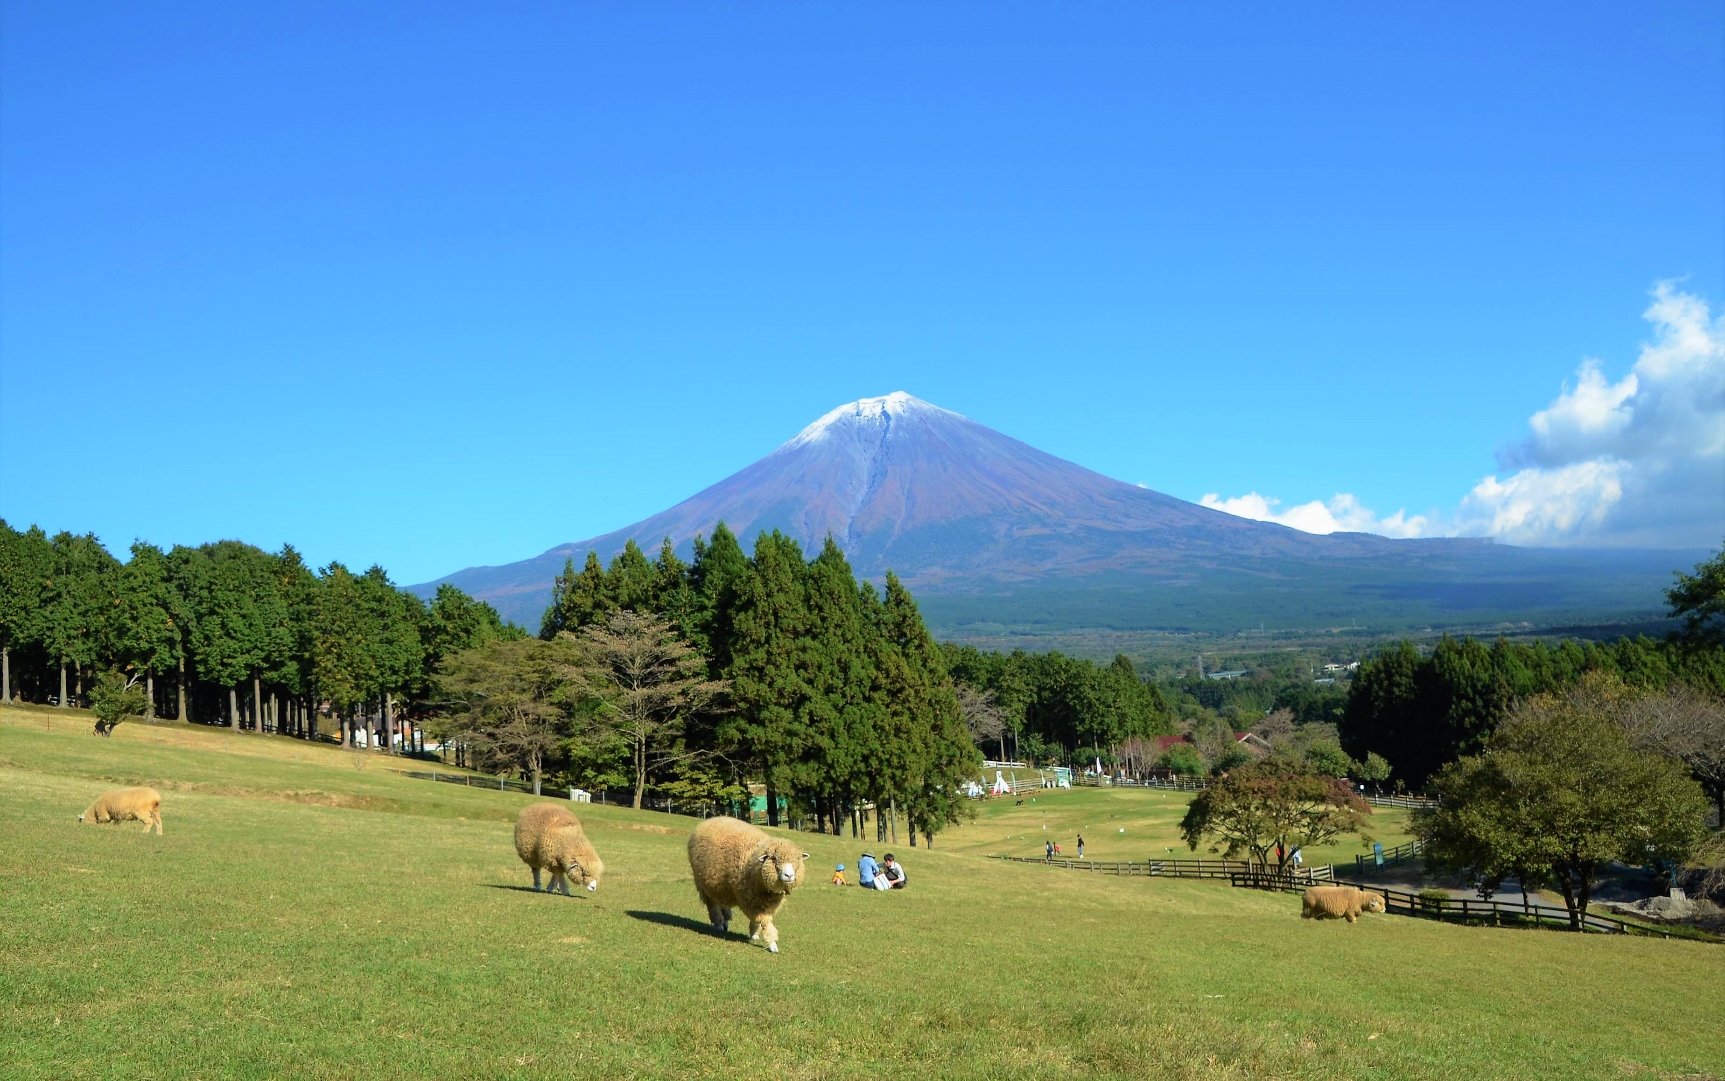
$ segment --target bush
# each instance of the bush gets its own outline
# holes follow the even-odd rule
[[[1212,765],[1210,770],[1213,776],[1220,776],[1253,763],[1255,759],[1251,754],[1237,745],[1227,749]]]
[[[137,686],[137,677],[128,678],[121,673],[109,670],[99,674],[91,691],[92,710],[97,718],[95,729],[97,734],[107,736],[128,716],[141,715],[149,704],[142,687]]]
[[[1323,775],[1340,778],[1349,776],[1355,764],[1342,750],[1338,745],[1329,743],[1318,743],[1309,747],[1305,754],[1307,765],[1315,771]]]
[[[1157,765],[1161,768],[1167,769],[1178,775],[1189,776],[1201,776],[1205,771],[1205,765],[1197,750],[1192,745],[1181,743],[1172,747],[1158,758]]]
[[[1447,891],[1440,889],[1424,889],[1419,892],[1418,897],[1421,907],[1429,911],[1441,911],[1451,899],[1451,895]]]

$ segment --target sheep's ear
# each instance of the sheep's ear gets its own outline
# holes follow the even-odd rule
[[[806,860],[806,859],[810,858],[810,854],[806,852],[801,852],[801,858]]]
[[[763,864],[767,863],[771,858],[771,852],[763,852],[759,861]]]

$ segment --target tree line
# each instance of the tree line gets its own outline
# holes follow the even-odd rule
[[[1119,761],[1134,742],[1175,732],[1171,710],[1158,688],[1140,678],[1130,658],[1119,654],[1107,666],[1055,652],[1032,654],[1019,650],[1004,654],[948,643],[943,647],[947,666],[966,692],[967,715],[980,745],[994,747],[1002,759],[1023,759],[1035,762],[1083,763],[1099,757],[1106,764]]]
[[[1725,628],[1725,553],[1724,549],[1690,575],[1679,573],[1667,596],[1672,616],[1683,619],[1682,629],[1661,640],[1637,635],[1608,642],[1576,641],[1520,643],[1500,638],[1489,645],[1473,637],[1443,637],[1427,655],[1406,640],[1363,662],[1350,687],[1338,728],[1344,750],[1358,759],[1377,752],[1410,784],[1422,785],[1450,763],[1483,753],[1504,721],[1526,702],[1555,696],[1561,698],[1584,684],[1600,681],[1621,687],[1628,698],[1691,701],[1709,721],[1685,722],[1682,744],[1700,749],[1680,755],[1725,816],[1725,766],[1702,765],[1708,755],[1725,758]]]
[[[980,755],[967,727],[944,653],[929,634],[911,595],[890,571],[881,590],[857,579],[842,550],[830,537],[811,559],[793,538],[763,531],[748,555],[721,521],[710,538],[696,537],[691,560],[682,560],[668,540],[652,560],[631,540],[606,566],[590,551],[579,570],[571,559],[558,576],[535,643],[488,643],[451,659],[446,685],[448,737],[481,755],[531,757],[534,770],[565,775],[584,787],[629,789],[637,805],[650,790],[685,799],[741,803],[751,782],[763,786],[767,820],[839,832],[847,822],[859,833],[866,809],[874,808],[877,834],[896,834],[899,824],[929,839],[961,814],[964,783],[974,778]]]
[[[394,586],[381,566],[356,574],[336,561],[314,571],[290,545],[272,553],[233,540],[169,549],[137,542],[123,563],[93,536],[17,529],[0,522],[0,697],[68,707],[104,703],[120,691],[133,692],[144,715],[317,739],[321,717],[333,720],[344,742],[399,749],[431,711],[438,668],[447,657],[490,640],[522,637],[525,632],[502,622],[493,608],[446,584],[429,603]]]

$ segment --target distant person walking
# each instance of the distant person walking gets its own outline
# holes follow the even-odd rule
[[[1055,850],[1052,840],[1045,841],[1045,858],[1050,860],[1053,858]]]
[[[1080,859],[1084,858],[1085,843],[1082,835],[1078,835],[1076,839],[1076,845],[1077,855]]]

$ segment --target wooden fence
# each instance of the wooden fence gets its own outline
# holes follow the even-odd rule
[[[1091,774],[1074,774],[1072,784],[1077,787],[1139,787],[1183,791],[1200,791],[1210,786],[1210,779],[1202,777],[1178,776],[1167,778],[1150,778],[1108,777]],[[1409,809],[1435,808],[1440,804],[1436,799],[1421,795],[1370,795],[1361,793],[1361,798],[1371,805]]]
[[[1002,861],[1051,866],[1064,869],[1121,876],[1136,876],[1226,880],[1238,875],[1255,875],[1261,878],[1281,879],[1263,865],[1251,862],[1219,859],[1212,860],[1150,859],[1139,861],[1097,861],[1085,859],[997,856]],[[1302,888],[1329,880],[1334,872],[1329,865],[1290,869],[1285,880]]]
[[[1379,894],[1385,899],[1385,913],[1455,922],[1471,925],[1551,927],[1566,930],[1573,926],[1567,911],[1532,904],[1524,899],[1521,903],[1415,894],[1363,883],[1334,879],[1334,884],[1352,886]],[[1672,934],[1664,929],[1646,926],[1590,912],[1580,921],[1583,933],[1634,934],[1671,938]],[[1237,887],[1287,891],[1303,890],[1306,886],[1257,874],[1243,873],[1231,877],[1231,884]]]
[[[475,774],[407,770],[394,767],[383,767],[387,771],[411,778],[463,785],[467,787],[519,792],[550,799],[574,800],[576,790],[543,785],[537,794],[530,783],[499,777],[494,782],[491,778]],[[643,799],[642,809],[701,818],[711,817],[721,812],[709,801],[684,801],[680,804],[673,799],[648,796]],[[606,789],[588,794],[596,804],[617,803]],[[628,801],[617,805],[626,806],[633,800],[632,793],[627,793]]]
[[[1383,851],[1383,864],[1387,866],[1401,863],[1418,857],[1422,850],[1421,842],[1414,840]],[[1356,855],[1354,858],[1356,875],[1364,875],[1369,867],[1374,869],[1377,865],[1376,852]]]

